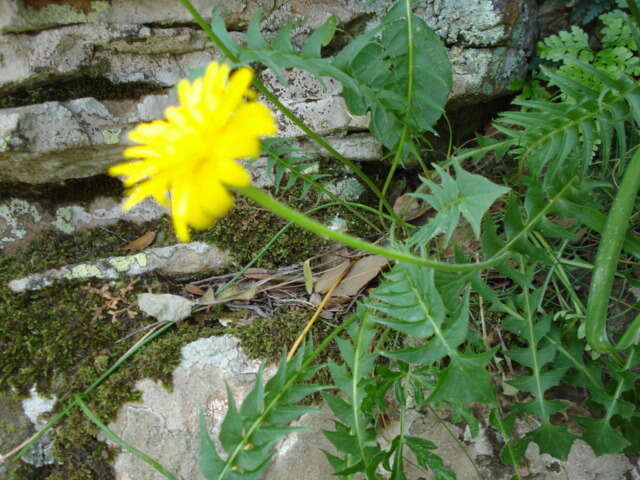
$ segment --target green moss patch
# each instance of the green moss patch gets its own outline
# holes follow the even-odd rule
[[[135,301],[137,294],[146,291],[161,293],[177,293],[178,286],[156,275],[145,275],[121,296],[120,290],[131,284],[132,279],[128,278],[113,282],[99,281],[76,281],[61,283],[40,291],[17,294],[8,289],[7,283],[10,279],[70,263],[118,254],[124,239],[132,240],[153,226],[120,224],[107,229],[68,235],[50,233],[15,256],[0,258],[0,344],[3,366],[0,377],[0,390],[7,392],[14,390],[25,396],[35,383],[39,392],[45,395],[55,394],[60,401],[56,407],[59,411],[73,396],[86,388],[133,344],[133,340],[118,342],[122,337],[151,321],[137,311]],[[179,364],[181,347],[199,338],[219,334],[221,330],[211,319],[202,318],[177,325],[136,354],[87,398],[88,405],[106,422],[112,420],[123,403],[137,399],[139,394],[133,386],[140,378],[155,378],[170,384],[172,370]],[[65,463],[46,467],[29,477],[29,467],[21,467],[15,478],[36,478],[56,480],[112,479],[113,475],[109,460],[113,454],[105,444],[95,441],[96,427],[77,409],[56,428],[55,453]],[[107,300],[98,294],[99,290],[122,298],[117,307],[123,312],[112,316],[103,308]]]

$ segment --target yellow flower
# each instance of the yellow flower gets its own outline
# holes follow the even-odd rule
[[[126,149],[123,156],[139,160],[118,164],[108,169],[111,176],[122,176],[124,185],[130,188],[124,208],[129,209],[149,196],[170,209],[176,234],[180,241],[189,241],[189,227],[205,229],[227,213],[233,205],[233,198],[226,187],[247,187],[250,183],[250,175],[234,159],[258,156],[260,152],[260,137],[275,134],[277,129],[273,116],[267,107],[255,101],[255,94],[250,88],[253,73],[249,68],[240,68],[229,77],[230,66],[212,62],[203,76],[192,83],[183,79],[177,86],[180,105],[165,110],[166,119],[138,125],[129,135],[130,139],[140,144]]]

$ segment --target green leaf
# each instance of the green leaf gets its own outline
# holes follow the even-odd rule
[[[598,419],[582,417],[575,418],[583,428],[582,438],[592,447],[596,455],[599,456],[606,454],[614,454],[623,453],[624,449],[631,444],[624,437],[611,427],[607,418]]]
[[[200,447],[198,457],[198,468],[207,480],[218,480],[219,476],[222,471],[224,464],[219,456],[211,438],[210,437],[202,410],[199,417],[200,435]]]
[[[444,464],[442,458],[433,452],[438,446],[431,441],[419,437],[411,436],[405,436],[404,439],[407,445],[413,452],[416,456],[417,463],[423,468],[433,473],[436,480],[454,480],[457,478],[454,472],[447,468]]]
[[[433,165],[442,181],[440,185],[424,178],[422,182],[429,187],[431,194],[414,194],[412,195],[423,200],[439,212],[427,224],[419,229],[410,239],[410,245],[422,245],[438,235],[444,234],[444,244],[448,244],[460,220],[461,215],[469,222],[476,237],[480,239],[480,228],[482,219],[490,207],[498,198],[507,193],[510,189],[495,184],[482,176],[468,173],[456,164],[456,175],[455,179],[439,166]]]
[[[567,460],[572,444],[578,438],[567,431],[566,427],[557,426],[550,424],[546,424],[528,433],[520,442],[527,443],[532,441],[538,444],[541,453],[546,453],[561,460]]]
[[[465,353],[451,357],[450,363],[445,369],[437,372],[438,382],[435,389],[428,398],[429,402],[433,403],[445,401],[476,402],[492,403],[496,397],[491,384],[491,376],[486,367],[493,357],[496,349],[489,352],[478,354]]]
[[[332,40],[336,30],[338,19],[336,16],[330,16],[324,24],[314,31],[309,37],[305,43],[301,51],[301,55],[305,57],[321,57],[321,48],[328,45]]]
[[[226,386],[228,402],[228,409],[220,429],[219,440],[226,451],[229,451],[242,440],[242,435],[243,425],[242,418],[238,410],[232,393],[227,384]]]

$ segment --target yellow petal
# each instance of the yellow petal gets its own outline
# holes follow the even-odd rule
[[[246,95],[248,88],[251,83],[253,76],[252,71],[246,67],[242,67],[232,74],[222,96],[222,101],[219,106],[220,114],[226,117],[238,107],[238,105]]]
[[[249,186],[251,182],[251,176],[245,169],[233,160],[227,159],[217,161],[217,177],[223,184],[234,187],[241,188]]]
[[[154,157],[158,157],[162,154],[157,150],[144,145],[129,147],[124,150],[123,155],[126,158],[137,158]]]
[[[181,106],[185,106],[189,104],[191,95],[191,85],[188,79],[182,79],[177,85],[177,89],[178,99]]]

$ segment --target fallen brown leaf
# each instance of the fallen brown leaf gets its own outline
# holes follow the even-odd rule
[[[188,284],[184,286],[185,291],[194,295],[201,296],[205,295],[206,291],[196,285],[192,284]]]
[[[353,265],[348,273],[332,294],[337,297],[351,297],[355,295],[373,279],[377,276],[382,268],[388,264],[388,259],[380,255],[369,255],[360,259]]]
[[[144,249],[153,243],[156,237],[157,232],[153,231],[149,231],[132,241],[120,248],[120,251],[140,251]]]
[[[327,292],[335,282],[350,265],[352,263],[348,260],[346,260],[322,274],[315,284],[315,292],[322,294]]]
[[[393,206],[394,212],[400,216],[403,220],[410,221],[420,217],[430,210],[430,207],[421,208],[420,203],[417,199],[407,194],[404,194],[397,198]]]

